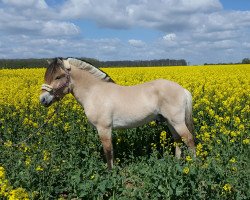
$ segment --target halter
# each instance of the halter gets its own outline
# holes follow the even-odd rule
[[[61,89],[65,87],[68,87],[68,94],[69,92],[70,88],[69,90],[70,76],[68,70],[71,68],[67,67],[65,69],[61,68],[66,72],[66,82],[60,85],[59,86],[59,87],[55,89],[50,85],[46,84],[42,84],[42,85],[41,89],[53,94],[55,97],[59,97],[58,92]]]

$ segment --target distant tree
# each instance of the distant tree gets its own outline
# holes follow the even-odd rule
[[[245,58],[242,60],[242,64],[250,64],[250,59],[249,58]]]
[[[113,61],[100,61],[96,59],[90,58],[80,57],[82,58],[77,58],[88,62],[97,67],[139,67],[160,66],[186,66],[187,64],[186,60],[182,59],[178,60],[170,59],[147,60],[133,60]],[[48,66],[47,59],[0,59],[0,69],[3,68],[29,68],[46,67]]]

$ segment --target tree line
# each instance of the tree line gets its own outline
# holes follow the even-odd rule
[[[234,63],[230,62],[232,63],[204,63],[204,65],[225,65],[240,64],[250,64],[250,59],[248,58],[244,58],[244,60],[243,58],[241,62]]]
[[[162,66],[186,66],[187,62],[183,59],[178,60],[172,59],[168,59],[148,60],[136,60],[132,61],[128,60],[120,61],[100,61],[96,59],[90,58],[79,58],[77,59],[83,60],[97,67],[141,67]],[[53,60],[49,58],[48,59],[44,58],[45,59],[0,59],[0,68],[40,68],[48,66],[48,60]]]
[[[84,58],[82,57],[77,59],[83,60],[97,67],[141,67],[162,66],[186,66],[188,65],[185,59],[181,59],[177,60],[173,59],[143,60],[136,60],[130,61],[132,60],[114,61],[100,61],[96,59],[90,58]],[[9,68],[15,68],[13,69],[22,68],[40,68],[47,67],[48,65],[48,60],[53,60],[50,58],[43,58],[41,59],[0,59],[0,69]],[[204,63],[204,65],[214,65],[221,64],[219,65],[240,64],[250,64],[250,58],[244,58],[241,62],[235,63]]]

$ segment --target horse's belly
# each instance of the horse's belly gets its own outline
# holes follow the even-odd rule
[[[145,124],[155,119],[156,117],[155,113],[144,117],[138,116],[121,117],[114,117],[113,120],[113,128],[131,128],[137,127]]]

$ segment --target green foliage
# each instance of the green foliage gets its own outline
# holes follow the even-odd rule
[[[245,58],[242,60],[242,64],[250,64],[250,59],[249,58]]]
[[[5,69],[9,68],[13,69],[22,68],[33,68],[46,67],[48,64],[47,59],[0,59],[0,68],[4,68]]]
[[[5,145],[0,145],[0,165],[7,169],[7,175],[8,179],[14,187],[21,187],[29,191],[33,199],[108,199],[248,199],[249,195],[249,146],[244,146],[240,143],[226,143],[223,149],[214,143],[212,151],[206,159],[198,158],[188,161],[184,159],[176,160],[170,150],[162,150],[159,138],[162,130],[166,129],[166,125],[146,125],[140,128],[114,132],[115,166],[112,171],[108,171],[103,158],[102,148],[96,131],[88,123],[80,110],[62,111],[38,134],[34,135],[26,144],[16,147]],[[17,116],[11,118],[6,114],[5,122],[9,121],[1,131],[3,141],[10,140],[14,142],[22,141],[28,134],[36,131],[35,127],[27,127],[22,125],[23,119]],[[3,113],[18,112],[14,107],[4,108]],[[228,162],[233,156],[237,159],[236,163]],[[46,110],[42,108],[39,113],[46,116]],[[152,143],[156,144],[156,148],[152,148]],[[44,120],[39,119],[39,124]],[[229,189],[224,185],[229,184]],[[9,130],[15,130],[9,134]],[[66,126],[71,127],[68,131]]]

